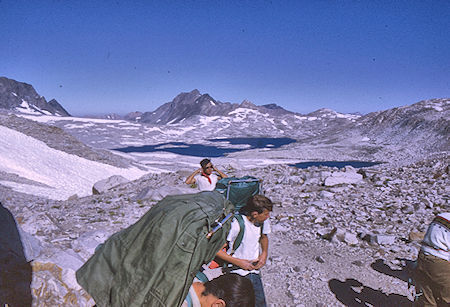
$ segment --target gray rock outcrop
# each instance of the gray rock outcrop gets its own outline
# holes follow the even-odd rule
[[[129,180],[119,175],[115,175],[108,178],[99,181],[95,183],[92,189],[92,194],[96,195],[100,194],[112,188],[117,186],[128,182]]]

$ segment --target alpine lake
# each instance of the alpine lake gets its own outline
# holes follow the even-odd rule
[[[230,153],[253,149],[275,149],[296,142],[296,139],[286,138],[267,138],[263,137],[257,138],[243,137],[231,138],[207,139],[212,143],[219,143],[216,145],[190,144],[182,142],[170,142],[151,145],[147,145],[136,147],[132,146],[128,147],[113,149],[125,153],[137,153],[168,152],[188,156],[216,158],[217,157],[223,157]],[[379,164],[381,162],[355,161],[309,161],[292,164],[290,166],[303,169],[314,166],[324,166],[341,168],[348,165],[357,168],[368,167]]]

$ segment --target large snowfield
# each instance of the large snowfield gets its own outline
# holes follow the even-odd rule
[[[134,167],[128,169],[120,168],[92,161],[70,154],[50,148],[44,143],[26,135],[6,127],[0,126],[0,160],[0,171],[8,173],[12,173],[24,178],[34,181],[44,185],[35,185],[19,183],[11,181],[2,181],[1,183],[23,193],[32,194],[58,200],[63,200],[75,194],[80,197],[92,194],[92,186],[98,181],[109,177],[113,175],[120,175],[130,180],[136,179],[147,173]]]

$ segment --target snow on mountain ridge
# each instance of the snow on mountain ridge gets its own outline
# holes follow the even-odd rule
[[[71,116],[55,99],[53,99],[47,102],[45,98],[36,92],[32,85],[4,77],[0,77],[0,109],[4,109],[21,113],[32,114],[39,114],[59,116]]]
[[[152,112],[147,112],[143,113],[137,112],[127,114],[124,118],[128,120],[132,120],[149,124],[174,124],[198,115],[209,116],[230,116],[229,113],[237,109],[249,109],[258,111],[276,116],[287,114],[293,114],[293,112],[288,111],[274,104],[270,104],[261,106],[257,106],[245,99],[241,104],[217,101],[208,94],[201,94],[197,89],[190,92],[181,93],[175,97],[172,101],[162,105]]]

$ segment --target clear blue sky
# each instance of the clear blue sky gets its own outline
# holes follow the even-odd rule
[[[151,111],[179,94],[196,88],[220,101],[238,102],[247,99],[256,104],[276,103],[289,110],[305,113],[324,107],[343,112],[357,112],[366,113],[414,103],[423,99],[450,97],[450,0],[334,1],[313,0],[297,1],[192,1],[128,1],[0,0],[0,75],[30,84],[48,100],[55,98],[71,113],[76,115],[117,112],[122,114],[133,111]]]

